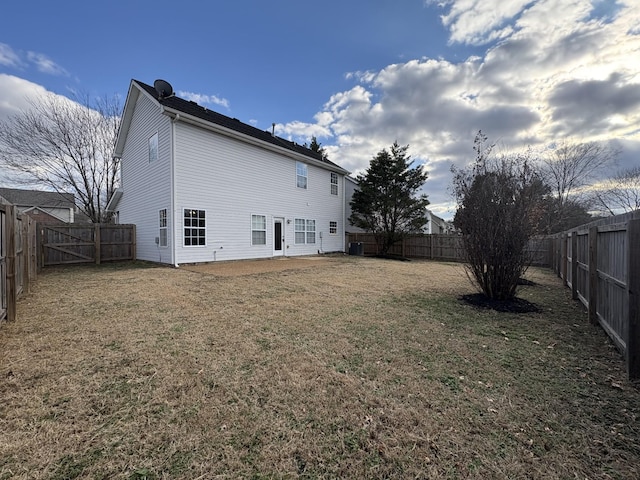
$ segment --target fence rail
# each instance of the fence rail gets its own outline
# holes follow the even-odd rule
[[[39,225],[41,266],[46,266],[66,264],[89,263],[99,264],[103,262],[114,261],[134,260],[136,256],[136,236],[135,225],[127,224],[58,224],[54,225]]]
[[[443,261],[461,262],[465,261],[465,254],[461,235],[431,234],[411,234],[395,244],[389,249],[389,254],[412,258],[420,258]],[[551,254],[550,247],[550,240],[544,237],[538,237],[530,240],[528,247],[532,265],[541,266],[549,266]],[[353,243],[361,243],[364,255],[374,255],[378,253],[378,247],[375,240],[375,235],[371,233],[347,233],[346,238],[347,246]]]
[[[627,214],[611,217],[576,228],[551,237],[551,266],[572,292],[572,297],[580,302],[588,309],[589,321],[602,327],[625,357],[629,378],[640,378],[640,210]]]

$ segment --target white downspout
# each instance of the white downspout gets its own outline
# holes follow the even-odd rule
[[[172,262],[177,269],[179,265],[177,262],[177,244],[178,218],[176,208],[176,199],[177,195],[176,190],[176,181],[175,179],[176,175],[175,168],[176,170],[175,153],[176,149],[175,144],[175,123],[180,120],[180,115],[178,112],[175,117],[171,121],[171,187],[170,185],[171,193],[171,201],[172,221]]]

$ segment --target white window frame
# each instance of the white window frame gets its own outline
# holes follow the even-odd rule
[[[337,235],[338,227],[338,222],[336,221],[330,221],[329,224],[329,234],[332,235]]]
[[[334,195],[338,195],[339,190],[338,189],[338,174],[335,172],[330,172],[331,190],[331,194]]]
[[[299,245],[308,244],[316,244],[316,221],[312,219],[294,218],[294,243]]]
[[[251,246],[265,246],[267,243],[267,225],[266,221],[267,219],[266,215],[252,214],[251,217]],[[263,233],[264,235],[261,243],[257,243],[255,240],[254,233]],[[262,225],[258,225],[254,222],[262,218]],[[263,227],[261,228],[255,228],[257,227]]]
[[[297,188],[308,189],[308,166],[301,162],[296,162],[296,184]]]
[[[165,209],[159,209],[159,241],[158,243],[159,247],[168,247],[168,211],[165,207]]]
[[[159,157],[158,134],[158,132],[156,132],[149,138],[148,142],[149,150],[148,152],[149,156],[149,163],[157,162]]]
[[[195,247],[206,247],[207,243],[206,210],[194,208],[183,208],[182,222],[183,240],[183,246],[188,248]],[[196,244],[191,243],[194,238],[198,240]],[[188,229],[190,231],[189,235],[185,234]],[[196,217],[192,217],[194,212],[196,212]],[[193,230],[198,230],[194,235]],[[187,221],[189,221],[189,225],[185,225]],[[189,239],[189,244],[187,244],[187,239]],[[190,215],[186,216],[189,211]],[[199,239],[203,239],[202,243]],[[194,220],[197,222],[194,224]]]

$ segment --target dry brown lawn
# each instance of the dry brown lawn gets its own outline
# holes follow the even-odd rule
[[[299,259],[221,263],[172,269],[137,263],[44,270],[33,290],[19,301],[18,322],[0,324],[0,479],[323,478],[481,478],[640,479],[640,391],[626,380],[623,361],[600,328],[589,325],[584,313],[550,272],[536,269],[528,275],[537,285],[523,287],[519,295],[541,307],[544,313],[517,315],[476,309],[459,301],[459,295],[474,292],[459,265],[431,262],[402,262],[358,257],[315,257]]]

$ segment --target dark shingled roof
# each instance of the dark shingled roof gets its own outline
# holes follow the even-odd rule
[[[237,119],[229,117],[201,106],[194,102],[183,99],[174,95],[164,98],[160,98],[155,88],[140,81],[134,79],[133,81],[157,100],[160,104],[206,121],[252,137],[306,156],[323,163],[340,169],[342,168],[328,160],[322,158],[321,154],[308,148],[273,135],[268,131],[261,130],[250,125],[243,123]]]
[[[61,193],[46,191],[29,190],[5,188],[0,188],[0,196],[12,204],[21,206],[42,207],[75,208],[75,198],[73,194],[67,193]]]

